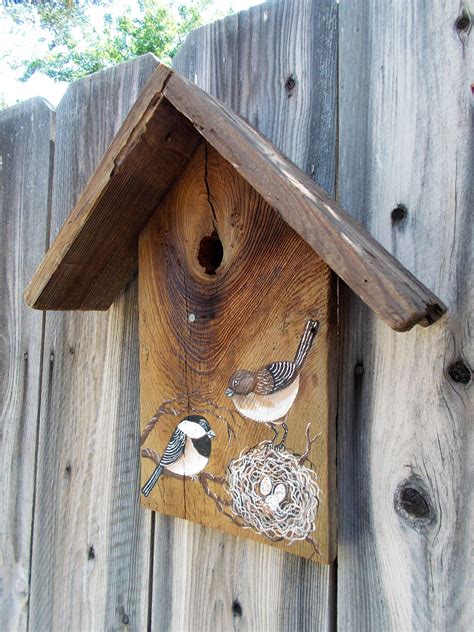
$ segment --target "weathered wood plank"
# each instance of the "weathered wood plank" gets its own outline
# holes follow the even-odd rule
[[[4,630],[21,631],[27,629],[31,538],[33,514],[35,474],[35,452],[40,391],[43,339],[43,316],[28,309],[23,301],[24,283],[28,281],[46,251],[49,222],[50,184],[54,112],[44,100],[37,98],[0,112],[0,211],[1,257],[1,288],[0,325],[2,340],[0,355],[2,370],[0,406],[1,429],[0,434],[0,493],[2,508],[0,515],[0,628]]]
[[[176,58],[176,69],[244,116],[307,173],[311,173],[329,194],[334,194],[335,168],[336,5],[329,1],[272,2],[259,6],[198,30],[191,35]],[[168,630],[328,630],[332,624],[331,595],[331,568],[318,565],[249,541],[224,535],[184,521],[156,515],[152,629]],[[292,73],[297,77],[297,87],[290,98],[285,83]],[[315,67],[318,71],[316,80],[313,75]]]
[[[338,627],[341,631],[464,630],[472,628],[473,610],[471,579],[473,441],[472,422],[472,388],[467,367],[472,364],[472,278],[469,243],[472,232],[472,99],[473,35],[455,30],[461,4],[451,0],[447,2],[383,3],[376,2],[340,3],[340,149],[339,190],[341,203],[358,219],[420,279],[447,300],[449,318],[431,328],[397,336],[376,322],[352,294],[342,291],[341,321],[344,325],[339,424],[338,476],[340,495],[340,542],[338,558]],[[454,374],[458,382],[450,378],[450,366],[461,361]]]
[[[145,629],[147,620],[150,515],[140,509],[138,497],[138,347],[136,286],[135,281],[108,313],[47,314],[36,494],[30,616],[31,629],[37,631],[62,629],[91,630]],[[146,56],[72,84],[58,107],[52,206],[52,238],[56,234],[85,184],[156,65],[153,56]]]

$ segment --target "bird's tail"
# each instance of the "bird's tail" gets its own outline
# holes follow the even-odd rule
[[[310,319],[307,322],[295,356],[294,363],[296,370],[299,371],[302,367],[305,360],[311,348],[319,328],[319,321]]]
[[[163,471],[163,465],[158,465],[155,469],[150,477],[141,490],[142,494],[146,497],[150,494],[154,486],[158,480],[160,476]]]

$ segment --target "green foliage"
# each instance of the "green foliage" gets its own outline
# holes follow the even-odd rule
[[[169,63],[187,33],[203,23],[202,12],[211,5],[214,0],[194,0],[179,5],[161,0],[141,0],[124,8],[121,13],[117,13],[112,2],[108,0],[64,0],[41,2],[27,1],[25,2],[10,2],[6,8],[16,24],[35,26],[40,29],[40,42],[45,43],[45,51],[16,62],[16,67],[22,70],[21,81],[26,81],[35,73],[40,72],[56,80],[71,81],[99,70],[149,52],[154,54],[165,63]]]

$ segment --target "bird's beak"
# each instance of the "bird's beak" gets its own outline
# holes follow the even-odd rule
[[[225,392],[225,395],[228,397],[232,397],[234,394],[234,390],[230,388],[227,388]]]
[[[210,439],[214,438],[216,436],[215,432],[211,429],[212,430],[209,430],[207,434]]]

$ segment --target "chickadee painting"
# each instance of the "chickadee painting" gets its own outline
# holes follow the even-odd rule
[[[163,472],[167,471],[176,475],[186,477],[193,477],[199,474],[207,465],[211,452],[211,441],[216,435],[205,418],[199,415],[189,415],[179,423],[162,455],[159,463],[141,491],[145,497],[149,495]]]
[[[246,417],[255,421],[270,424],[284,418],[295,401],[299,388],[299,376],[319,328],[319,322],[311,319],[307,321],[293,361],[277,361],[266,365],[255,371],[239,370],[231,376],[225,395],[231,398],[238,411]]]

